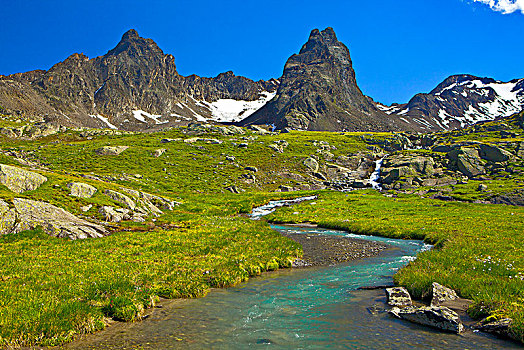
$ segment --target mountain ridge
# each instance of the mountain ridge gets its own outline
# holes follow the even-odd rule
[[[152,39],[140,37],[136,30],[131,29],[124,33],[116,46],[103,55],[92,58],[76,52],[47,70],[37,70],[0,77],[0,113],[28,117],[36,121],[49,122],[72,127],[110,128],[135,131],[152,130],[173,126],[182,126],[192,122],[232,122],[242,126],[254,124],[269,124],[278,129],[342,131],[403,131],[426,132],[467,127],[477,122],[491,120],[521,111],[524,106],[524,79],[516,79],[506,82],[465,74],[453,75],[445,79],[429,92],[416,94],[405,104],[384,105],[363,94],[358,85],[349,50],[337,37],[333,28],[329,27],[322,31],[314,28],[299,53],[291,55],[285,64],[281,78],[255,81],[228,71],[213,77],[201,77],[195,74],[184,76],[179,74],[173,55],[165,53]]]

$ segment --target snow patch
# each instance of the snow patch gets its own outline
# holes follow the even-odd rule
[[[276,95],[276,92],[266,92],[268,91],[262,93],[262,95],[258,100],[252,101],[228,99],[220,99],[211,103],[201,102],[207,104],[204,106],[211,110],[212,114],[211,119],[218,122],[230,122],[239,121],[248,117],[262,107]]]
[[[164,121],[161,121],[162,115],[156,115],[150,114],[142,110],[133,110],[132,113],[133,117],[138,120],[144,123],[147,123],[146,117],[147,118],[154,121],[156,125],[157,124],[164,124],[169,122],[168,120]]]
[[[113,129],[118,129],[117,127],[109,122],[108,118],[104,117],[100,115],[89,115],[90,117],[101,120],[104,123],[110,128]]]

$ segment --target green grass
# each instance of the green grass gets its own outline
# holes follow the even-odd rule
[[[299,245],[270,229],[267,224],[237,217],[208,217],[199,215],[192,220],[177,222],[179,228],[167,230],[158,228],[149,231],[121,232],[102,239],[91,239],[71,241],[50,237],[38,230],[0,237],[0,263],[1,269],[0,306],[0,337],[2,346],[55,345],[69,341],[79,334],[104,328],[106,316],[129,322],[137,319],[143,309],[150,306],[160,297],[173,298],[199,297],[206,294],[210,288],[234,285],[262,272],[280,267],[289,267],[293,259],[302,254]]]
[[[201,135],[223,141],[219,144],[173,142],[161,143],[162,138],[191,138],[178,128],[155,133],[99,135],[87,140],[76,130],[31,140],[12,140],[0,135],[0,163],[21,166],[8,152],[24,153],[30,161],[43,165],[39,171],[49,179],[39,189],[16,195],[0,184],[0,198],[8,201],[17,196],[50,202],[77,215],[86,215],[79,208],[88,204],[94,205],[87,215],[101,219],[96,209],[103,205],[116,205],[102,192],[107,189],[119,191],[124,187],[169,197],[182,203],[174,210],[154,219],[150,217],[145,224],[126,222],[112,225],[112,235],[103,238],[72,241],[50,237],[38,230],[0,237],[0,344],[6,346],[55,345],[73,340],[77,335],[102,329],[109,318],[133,322],[160,297],[172,298],[204,296],[210,288],[234,285],[264,271],[289,266],[291,260],[303,253],[297,244],[279,235],[262,222],[254,222],[241,215],[272,199],[293,198],[317,192],[275,193],[280,185],[299,185],[312,177],[302,163],[308,156],[317,156],[321,167],[342,155],[371,154],[382,141],[393,136],[387,133],[351,133],[295,132],[278,135]],[[471,314],[514,317],[514,332],[523,339],[524,286],[521,277],[524,272],[523,252],[524,208],[429,200],[418,196],[392,192],[397,198],[386,197],[374,191],[367,190],[356,193],[321,192],[316,204],[304,203],[292,209],[284,208],[271,216],[272,220],[290,222],[316,222],[322,226],[399,238],[416,238],[435,243],[436,249],[425,253],[395,276],[396,282],[407,286],[414,295],[421,296],[434,280],[458,290],[462,296],[471,298],[476,302]],[[479,182],[443,187],[455,199],[471,202],[523,188],[524,179],[521,174],[502,172],[490,181],[486,192],[477,191]],[[468,131],[440,133],[436,137],[447,142],[475,139],[491,142],[501,138],[498,132]],[[86,182],[99,190],[92,198],[81,199],[70,196],[66,184],[73,181]],[[99,156],[93,150],[106,145],[125,145],[131,147],[119,156]],[[257,166],[256,183],[249,183],[242,179],[246,166]],[[289,144],[282,154],[270,149],[269,145],[283,139]],[[233,184],[245,190],[242,194],[229,193],[225,188]],[[319,151],[318,141],[329,142],[329,153]],[[160,147],[168,151],[155,159],[152,153]],[[409,152],[433,155],[428,149]],[[304,180],[296,180],[286,174],[299,174]],[[87,179],[81,175],[95,175],[101,180]],[[511,165],[520,170],[524,165],[518,161]],[[238,144],[248,142],[248,148],[239,148]],[[234,162],[225,158],[235,156]]]
[[[415,297],[421,297],[431,288],[431,283],[435,281],[457,290],[461,296],[475,301],[469,313],[477,317],[492,315],[497,318],[509,317],[514,320],[512,330],[518,339],[524,340],[524,236],[524,208],[520,207],[452,202],[445,202],[400,194],[396,199],[371,191],[364,191],[356,193],[322,192],[316,204],[304,203],[292,208],[284,208],[270,215],[267,219],[281,223],[291,223],[312,222],[324,227],[339,229],[361,234],[376,235],[399,238],[422,239],[436,245],[433,250],[419,254],[417,259],[395,275],[395,282],[408,288]]]

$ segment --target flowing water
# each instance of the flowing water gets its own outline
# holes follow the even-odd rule
[[[232,288],[212,291],[208,296],[200,299],[167,301],[162,309],[156,309],[147,320],[131,324],[117,324],[96,335],[90,336],[67,347],[86,349],[100,348],[111,349],[244,349],[250,348],[295,349],[502,349],[521,348],[516,344],[506,342],[487,336],[470,332],[463,335],[443,333],[395,319],[383,311],[385,299],[383,290],[363,291],[356,289],[362,286],[391,284],[393,274],[415,257],[418,252],[431,248],[422,242],[365,236],[349,235],[361,239],[384,242],[392,247],[377,257],[354,261],[338,265],[304,269],[290,269],[269,273]],[[348,235],[344,232],[327,229],[273,226],[275,230],[297,233],[318,233],[330,235]]]

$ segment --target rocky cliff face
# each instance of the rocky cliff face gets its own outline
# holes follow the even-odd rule
[[[391,106],[377,105],[386,113],[408,121],[412,126],[416,126],[425,131],[433,131],[463,128],[481,121],[487,121],[502,117],[509,116],[524,109],[524,79],[517,79],[506,83],[489,78],[481,78],[470,75],[455,75],[447,78],[430,92],[417,94],[406,104],[395,104]]]
[[[0,78],[0,104],[2,113],[24,115],[40,120],[56,121],[63,125],[114,128],[129,130],[140,130],[162,126],[174,125],[192,120],[202,120],[212,119],[217,113],[217,108],[212,104],[224,99],[231,99],[241,106],[236,106],[237,116],[241,114],[243,105],[256,104],[265,99],[279,85],[276,80],[255,82],[247,78],[235,76],[232,72],[223,73],[214,78],[203,78],[196,76],[184,77],[178,74],[173,56],[164,53],[153,40],[140,37],[134,29],[124,34],[117,46],[105,55],[91,59],[82,54],[73,54],[64,61],[57,64],[47,71],[33,71]]]
[[[309,39],[303,46],[298,54],[291,56],[286,63],[276,96],[262,108],[246,119],[242,121],[241,125],[260,124],[274,124],[278,129],[287,128],[306,130],[326,130],[331,131],[354,130],[398,130],[406,127],[405,122],[397,118],[391,118],[377,108],[371,99],[363,95],[357,85],[351,59],[348,48],[338,40],[332,28],[328,28],[322,31],[316,29],[311,32]]]

